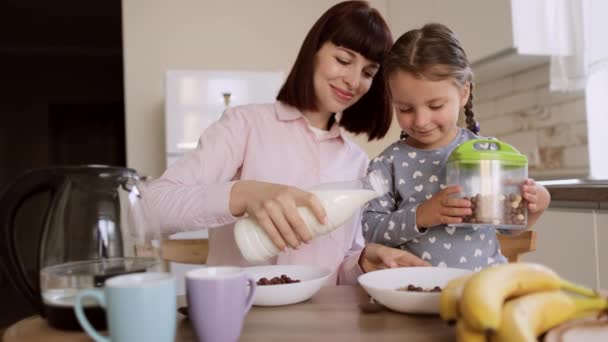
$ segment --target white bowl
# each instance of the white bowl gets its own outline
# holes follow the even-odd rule
[[[279,277],[284,274],[292,279],[301,281],[297,283],[270,285],[258,285],[254,297],[253,305],[262,306],[276,306],[292,304],[304,301],[312,297],[324,284],[331,273],[329,269],[322,267],[302,265],[271,265],[267,266],[245,267],[245,271],[257,281],[264,277],[271,279],[275,277]]]
[[[425,267],[404,267],[374,271],[361,275],[358,279],[359,284],[366,290],[366,292],[378,302],[390,309],[398,312],[420,314],[435,314],[439,313],[439,304],[440,292],[418,292],[398,290],[399,288],[406,287],[411,284],[426,289],[431,289],[437,286],[444,288],[450,280],[471,272],[470,270],[453,268]]]

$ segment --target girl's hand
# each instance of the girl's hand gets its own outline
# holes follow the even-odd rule
[[[548,207],[550,200],[550,195],[546,189],[540,185],[536,185],[534,179],[528,178],[522,186],[523,199],[527,201],[528,214],[536,214],[544,211]]]
[[[430,199],[424,202],[418,206],[416,214],[416,223],[419,229],[427,228],[441,224],[452,224],[461,223],[463,217],[472,214],[471,204],[470,200],[452,197],[450,196],[462,191],[461,187],[456,185],[450,185],[436,194]]]
[[[313,194],[291,186],[255,181],[244,180],[236,182],[231,191],[229,207],[233,216],[240,216],[246,213],[258,222],[271,240],[280,250],[284,250],[287,245],[296,249],[301,243],[310,241],[312,237],[309,229],[297,211],[297,206],[308,206],[320,223],[325,224],[327,220],[325,211],[319,199]]]
[[[359,265],[364,272],[368,272],[381,269],[401,267],[430,266],[430,264],[411,253],[403,250],[382,245],[374,243],[369,243],[364,249],[359,260]]]

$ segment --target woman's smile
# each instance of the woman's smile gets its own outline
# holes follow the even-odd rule
[[[339,100],[342,102],[346,103],[350,101],[351,101],[354,96],[354,94],[350,92],[346,91],[334,86],[331,86],[332,90],[333,88],[334,93],[338,99]]]

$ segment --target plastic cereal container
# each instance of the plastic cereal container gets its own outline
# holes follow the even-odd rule
[[[520,229],[527,226],[527,214],[526,203],[522,197],[522,185],[528,177],[528,165],[527,158],[512,146],[499,140],[483,139],[475,139],[463,143],[453,151],[448,160],[446,174],[446,180],[448,185],[460,185],[463,191],[456,196],[470,200],[472,204],[472,215],[464,217],[462,223],[449,225],[459,227],[482,227],[489,226],[502,229]]]

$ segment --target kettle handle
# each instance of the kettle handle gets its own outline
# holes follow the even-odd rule
[[[52,197],[58,183],[58,175],[50,169],[35,169],[27,172],[10,184],[0,196],[0,241],[0,250],[1,260],[0,264],[4,265],[5,272],[15,288],[24,295],[27,299],[39,313],[43,314],[43,306],[40,292],[39,285],[31,283],[27,275],[27,271],[21,261],[21,255],[17,247],[15,219],[17,213],[26,200],[36,194],[46,191],[50,191]],[[35,259],[37,264],[36,269],[39,271],[40,256],[37,254]],[[39,253],[40,247],[34,253]],[[49,206],[44,210],[48,212]],[[42,242],[38,240],[38,245]]]

